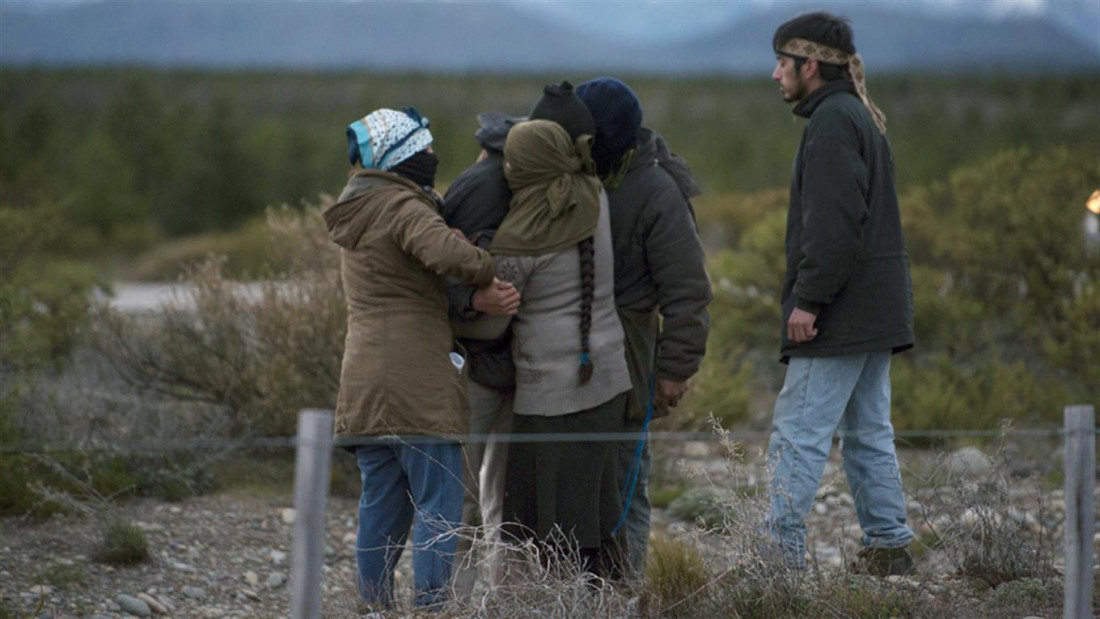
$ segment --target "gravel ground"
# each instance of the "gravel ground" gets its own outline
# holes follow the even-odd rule
[[[81,516],[55,515],[42,522],[27,523],[14,518],[0,521],[0,598],[19,616],[34,609],[41,599],[45,601],[40,617],[124,617],[118,596],[146,594],[164,606],[171,615],[185,617],[284,617],[289,607],[288,575],[293,515],[292,498],[268,498],[221,494],[194,498],[175,504],[141,500],[118,507],[119,515],[145,531],[153,560],[133,567],[113,567],[92,561],[99,535],[99,520]],[[355,563],[353,554],[354,500],[333,498],[328,507],[325,568],[325,597],[334,603],[353,604]]]
[[[38,522],[15,518],[0,519],[0,617],[127,617],[147,612],[182,617],[282,617],[288,614],[290,592],[287,585],[293,520],[292,496],[288,487],[286,493],[267,495],[241,491],[194,497],[175,504],[143,499],[117,505],[117,515],[145,531],[153,560],[131,567],[112,567],[93,561],[102,518],[59,514]],[[834,453],[818,501],[807,520],[818,565],[825,569],[840,569],[859,549],[859,532],[852,503]],[[325,616],[349,616],[355,613],[354,560],[355,500],[334,496],[328,504],[324,580]],[[751,465],[731,475],[713,444],[685,445],[677,454],[662,453],[662,460],[681,462],[680,470],[693,469],[696,478],[686,483],[721,488],[739,475],[741,484],[759,477]],[[1038,512],[1032,500],[1041,493],[1022,484],[1012,490],[1019,498],[1018,516],[1024,524],[1043,518],[1060,523],[1064,504],[1057,491],[1045,495],[1046,512]],[[919,566],[929,591],[936,592],[956,585],[953,566],[935,552],[922,553]],[[670,508],[654,510],[654,532],[684,533],[694,525],[671,515],[677,511],[675,502]],[[926,534],[936,515],[925,520],[920,499],[912,498],[909,507],[913,528]],[[399,583],[410,581],[408,552],[399,568]],[[979,593],[969,592],[969,601],[980,603]],[[922,490],[910,489],[918,498]]]

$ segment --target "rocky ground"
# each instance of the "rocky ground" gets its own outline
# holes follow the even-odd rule
[[[169,503],[141,499],[117,505],[115,514],[133,523],[145,533],[153,559],[133,567],[114,567],[94,561],[102,518],[57,514],[41,522],[14,518],[0,519],[0,617],[112,617],[168,615],[182,617],[279,617],[288,615],[291,535],[295,516],[289,486],[284,493],[226,492]],[[666,485],[674,479],[690,488],[665,508],[654,510],[654,532],[684,535],[726,487],[749,487],[759,482],[761,471],[752,465],[729,467],[716,444],[696,443],[658,455],[667,465],[654,481]],[[860,548],[853,503],[835,457],[808,522],[815,559],[822,569],[841,568]],[[324,580],[325,616],[349,616],[355,614],[354,498],[333,497],[328,504]],[[1033,485],[1018,483],[1003,490],[1013,503],[1012,517],[1023,527],[1048,527],[1059,537],[1064,502],[1056,489],[1045,492]],[[948,515],[936,501],[943,488],[921,486],[921,466],[913,464],[907,480],[911,521],[923,541],[929,538]],[[982,592],[962,582],[950,557],[939,551],[919,552],[920,581],[931,596],[964,584],[967,589],[961,598],[980,605]],[[985,461],[971,453],[956,459],[973,458],[968,467],[985,467]],[[408,558],[403,561],[398,579],[409,581]],[[1062,613],[1048,604],[1044,616],[1052,618]],[[982,516],[953,511],[955,520]],[[902,463],[914,463],[920,457],[905,455]],[[976,479],[993,475],[983,468]]]

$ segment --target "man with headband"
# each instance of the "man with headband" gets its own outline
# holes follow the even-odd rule
[[[915,536],[908,525],[890,415],[890,356],[913,346],[913,302],[909,268],[895,188],[892,153],[885,135],[885,116],[868,98],[863,61],[853,45],[853,33],[846,20],[820,11],[799,16],[779,26],[772,41],[777,61],[772,77],[796,116],[807,119],[793,168],[786,236],[786,274],[782,296],[782,361],[790,365],[775,407],[768,454],[771,476],[769,528],[785,564],[796,569],[805,567],[805,520],[817,492],[834,432],[840,430],[842,455],[863,536],[864,549],[850,567],[854,571],[884,576],[909,572],[914,562],[906,547]]]

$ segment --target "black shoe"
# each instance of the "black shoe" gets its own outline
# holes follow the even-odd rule
[[[894,548],[884,548],[868,547],[860,551],[855,559],[849,566],[849,572],[857,574],[865,574],[882,577],[894,575],[901,576],[911,574],[914,570],[914,562],[911,554],[906,547]]]

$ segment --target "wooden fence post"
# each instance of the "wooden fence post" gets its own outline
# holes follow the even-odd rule
[[[1066,565],[1064,603],[1064,619],[1084,619],[1092,617],[1093,559],[1092,551],[1096,517],[1094,506],[1096,467],[1095,411],[1092,405],[1066,406],[1064,413],[1065,441],[1065,454],[1064,458],[1066,511],[1064,528]]]
[[[333,419],[331,412],[320,410],[304,410],[299,415],[295,477],[295,503],[296,517],[293,529],[291,590],[291,616],[295,619],[317,619],[321,617],[321,576],[324,552],[325,516],[328,493],[333,439],[332,435]]]

